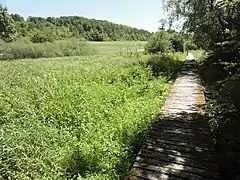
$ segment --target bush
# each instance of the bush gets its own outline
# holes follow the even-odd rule
[[[182,35],[178,34],[174,34],[171,39],[172,46],[175,52],[184,52],[184,45],[185,41]]]
[[[186,41],[184,45],[185,52],[186,51],[193,50],[197,50],[198,49],[197,45],[190,41]]]
[[[183,61],[181,60],[185,59],[185,57],[179,56],[178,52],[177,54],[169,55],[157,55],[153,56],[148,60],[147,64],[152,70],[154,76],[157,77],[161,75],[167,75],[171,77],[176,77],[174,76],[178,73],[182,66]]]
[[[162,53],[162,54],[171,52],[172,51],[172,47],[171,38],[170,34],[166,32],[157,32],[151,37],[149,42],[146,44],[145,49],[148,53]]]
[[[4,40],[0,39],[0,54],[2,54],[4,49],[5,44],[6,44]]]
[[[2,46],[2,55],[0,56],[0,60],[24,59],[27,58],[58,57],[69,56],[77,56],[82,55],[91,54],[91,50],[87,48],[86,43],[82,41],[75,39],[66,40],[62,40],[54,42],[47,42],[39,44],[32,43],[29,40],[23,39],[20,40],[13,43],[4,43]]]
[[[199,48],[193,43],[192,38],[192,37],[186,34],[177,33],[177,32],[168,30],[170,31],[164,31],[158,32],[154,34],[146,45],[145,50],[149,53],[163,53],[161,54],[172,52],[172,51],[177,52],[182,52],[192,50],[196,50]]]
[[[97,32],[92,32],[91,35],[90,40],[93,41],[101,41],[99,42],[104,41],[104,37],[103,34],[101,34]]]
[[[43,43],[47,42],[47,37],[43,34],[39,32],[36,32],[32,35],[31,40],[33,43]]]

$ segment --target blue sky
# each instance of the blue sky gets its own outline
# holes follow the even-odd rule
[[[32,16],[40,16],[45,17],[52,16],[56,16],[75,15],[98,19],[112,21],[110,22],[118,23],[152,31],[156,31],[159,26],[158,21],[163,17],[162,6],[161,4],[162,0],[0,0],[0,4],[3,4],[7,6],[10,13],[17,13],[25,17]]]

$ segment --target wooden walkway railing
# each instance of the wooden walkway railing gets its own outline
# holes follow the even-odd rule
[[[196,180],[202,180],[219,179],[218,166],[215,157],[212,138],[209,125],[204,113],[200,110],[199,105],[204,104],[205,100],[200,78],[197,71],[195,61],[193,60],[187,60],[172,89],[169,97],[161,111],[163,116],[152,126],[144,143],[134,162],[131,172],[127,179],[130,180],[140,179],[144,180],[173,179]]]

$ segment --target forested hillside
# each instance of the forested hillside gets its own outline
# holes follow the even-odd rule
[[[116,24],[107,21],[91,19],[75,16],[57,17],[59,18],[51,17],[46,18],[38,17],[28,17],[25,22],[24,18],[17,14],[10,14],[15,23],[16,29],[18,33],[18,37],[23,37],[30,36],[34,42],[50,41],[74,37],[83,39],[91,41],[110,41],[125,40],[129,41],[136,40],[146,41],[150,37],[152,33],[148,32],[148,31],[130,27],[124,25]]]

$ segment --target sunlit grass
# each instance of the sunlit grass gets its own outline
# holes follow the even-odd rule
[[[149,56],[124,57],[114,55],[110,56],[92,56],[72,57],[32,60],[22,60],[7,62],[0,62],[0,171],[0,179],[71,179],[83,177],[89,179],[124,179],[131,165],[135,152],[144,133],[155,119],[167,96],[172,83],[168,75],[155,77],[151,67],[147,66]]]
[[[103,42],[91,42],[91,41],[87,43],[89,48],[95,50],[95,53],[98,54],[109,54],[125,52],[132,52],[142,50],[144,49],[146,42],[144,41],[121,41]]]

